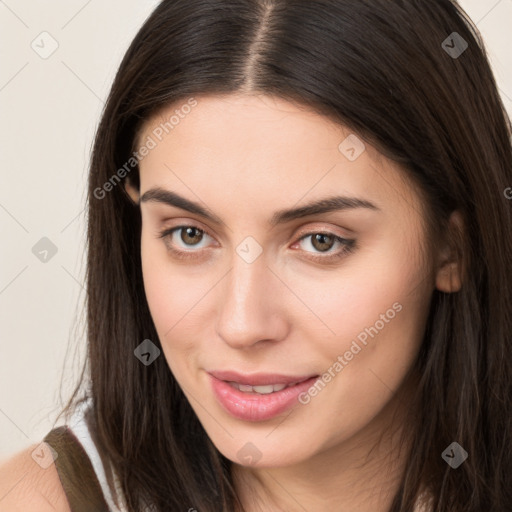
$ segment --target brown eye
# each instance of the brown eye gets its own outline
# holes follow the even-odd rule
[[[199,249],[205,249],[204,241],[208,246],[208,238],[213,239],[207,232],[193,225],[182,225],[167,229],[161,232],[159,238],[163,239],[165,244],[169,250],[175,254],[182,253],[183,257],[188,256],[192,257],[195,253],[199,253]]]
[[[182,227],[180,229],[181,233],[180,237],[183,242],[187,245],[193,245],[198,243],[202,240],[203,236],[203,232],[195,227]]]
[[[300,238],[298,243],[307,254],[310,259],[323,263],[333,262],[345,256],[353,250],[355,246],[355,240],[351,239],[346,239],[329,232],[311,232],[304,235]]]
[[[327,251],[332,248],[336,240],[334,236],[328,234],[322,233],[317,233],[312,236],[311,245],[321,252]]]

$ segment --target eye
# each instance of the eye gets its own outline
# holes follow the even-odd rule
[[[310,256],[310,258],[316,261],[321,261],[328,262],[342,258],[353,250],[355,245],[355,240],[351,239],[346,239],[329,232],[317,231],[304,234],[295,245],[299,244],[305,240],[310,239],[306,246],[312,247],[314,251],[305,250],[308,252],[312,252],[317,251],[321,254],[326,254],[325,256],[319,255]],[[338,244],[339,250],[330,252],[328,251]]]
[[[160,233],[159,238],[163,238],[168,249],[180,258],[194,257],[194,254],[188,254],[196,251],[190,251],[187,249],[201,249],[205,247],[198,244],[206,237],[211,238],[206,231],[192,225],[184,225],[166,229]],[[175,232],[180,232],[179,236],[175,236]],[[178,244],[178,249],[174,246]]]

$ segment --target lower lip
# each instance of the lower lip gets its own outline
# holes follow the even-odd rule
[[[239,419],[253,422],[268,420],[278,415],[291,407],[298,402],[298,398],[300,394],[307,391],[318,379],[318,377],[313,377],[294,386],[288,387],[282,390],[268,394],[253,394],[240,391],[226,382],[209,375],[213,391],[216,397],[224,409],[233,416]]]

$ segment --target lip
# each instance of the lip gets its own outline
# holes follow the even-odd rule
[[[320,376],[285,376],[277,374],[264,374],[242,375],[235,372],[224,371],[222,372],[208,372],[213,393],[224,410],[234,417],[241,420],[255,422],[269,420],[287,410],[297,403],[299,395],[309,389]],[[296,385],[288,387],[282,390],[268,394],[261,394],[245,393],[231,386],[227,381],[250,385],[287,384],[298,382]]]

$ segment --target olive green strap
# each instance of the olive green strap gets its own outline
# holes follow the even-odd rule
[[[54,462],[63,488],[70,506],[71,512],[110,512],[92,464],[82,445],[70,429],[64,425],[50,431],[43,440],[55,450],[57,454]]]

